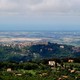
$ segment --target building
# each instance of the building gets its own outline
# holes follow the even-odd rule
[[[59,47],[63,49],[64,47],[65,46],[61,46]]]
[[[7,68],[7,72],[11,72],[13,70],[11,68]]]
[[[48,61],[48,65],[53,66],[55,67],[56,63],[55,61]]]
[[[70,63],[74,62],[74,60],[70,59],[67,61]]]

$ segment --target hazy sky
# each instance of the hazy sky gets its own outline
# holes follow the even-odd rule
[[[0,0],[0,30],[80,30],[80,0]]]

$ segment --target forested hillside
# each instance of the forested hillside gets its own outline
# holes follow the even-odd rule
[[[47,59],[53,58],[57,58],[61,59],[66,58],[76,58],[80,57],[80,53],[79,50],[77,51],[73,49],[75,47],[70,45],[65,45],[61,44],[53,43],[48,42],[48,44],[38,44],[30,46],[22,47],[23,48],[16,46],[17,47],[7,46],[0,46],[0,61],[7,61],[5,60],[10,61],[26,61],[35,60],[46,59],[49,58]]]

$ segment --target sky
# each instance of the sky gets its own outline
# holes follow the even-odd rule
[[[47,31],[45,30],[58,31],[58,30],[65,31],[73,31],[77,30],[80,31],[80,0],[0,0],[0,30],[43,30]]]

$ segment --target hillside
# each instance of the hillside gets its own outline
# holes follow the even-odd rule
[[[75,47],[70,45],[65,45],[61,44],[53,43],[48,42],[48,44],[35,44],[37,45],[28,46],[21,48],[17,46],[16,47],[8,46],[0,46],[0,61],[7,61],[5,60],[10,61],[25,61],[34,60],[47,59],[56,58],[60,59],[67,58],[76,58],[80,57],[80,53],[78,49],[78,51],[74,49],[76,48]]]

